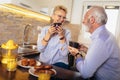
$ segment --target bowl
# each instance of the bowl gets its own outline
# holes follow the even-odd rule
[[[25,53],[37,51],[37,45],[33,45],[29,44],[31,45],[22,45],[18,46],[18,53]]]

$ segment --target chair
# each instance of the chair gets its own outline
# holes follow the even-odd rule
[[[74,66],[74,56],[71,55],[69,51],[68,58],[68,62],[70,67]]]
[[[68,54],[68,60],[70,68],[74,69],[72,68],[75,67],[75,57],[74,56],[70,54],[70,51]],[[71,46],[75,48],[79,48],[80,47],[79,43],[74,41],[70,41],[69,44],[69,46]],[[75,70],[76,70],[76,69],[75,68]]]

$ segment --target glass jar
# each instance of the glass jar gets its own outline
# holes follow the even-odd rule
[[[17,60],[15,59],[9,59],[7,65],[7,70],[10,71],[15,71],[17,67]]]

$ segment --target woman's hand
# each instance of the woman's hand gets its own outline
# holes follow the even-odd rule
[[[58,34],[60,38],[63,37],[64,37],[65,33],[63,28],[60,26],[59,25],[56,29]]]
[[[48,30],[47,34],[43,37],[42,44],[44,45],[48,45],[46,44],[50,41],[49,40],[54,33],[56,33],[56,31],[55,27],[51,26]]]
[[[48,30],[48,34],[50,35],[54,35],[52,34],[56,33],[56,28],[53,26],[51,26]]]

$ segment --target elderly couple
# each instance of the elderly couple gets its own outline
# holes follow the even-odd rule
[[[119,48],[113,35],[106,29],[105,25],[107,22],[107,15],[103,7],[99,6],[94,6],[89,9],[84,16],[83,23],[87,29],[87,33],[88,31],[91,35],[92,44],[88,48],[83,45],[78,49],[68,46],[70,41],[71,37],[70,31],[64,28],[63,25],[63,24],[66,19],[67,9],[63,6],[56,6],[53,11],[53,13],[51,17],[52,19],[52,24],[43,28],[41,32],[38,36],[37,47],[40,52],[40,56],[39,60],[46,63],[61,67],[67,69],[69,69],[68,60],[68,51],[71,52],[72,55],[75,56],[76,67],[79,72],[80,72],[81,76],[85,79],[89,78],[93,76],[95,77],[95,80],[120,80],[120,53]],[[79,52],[82,51],[86,53],[85,57],[83,58],[81,53]]]

